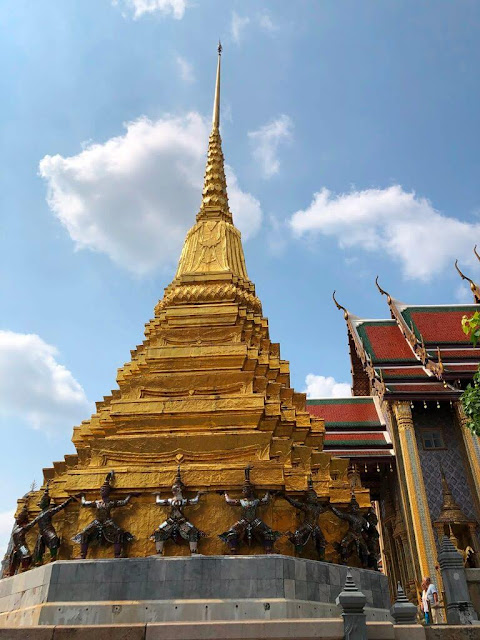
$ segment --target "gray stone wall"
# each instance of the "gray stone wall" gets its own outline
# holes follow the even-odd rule
[[[467,583],[469,590],[470,598],[480,621],[480,568],[470,568],[466,570]]]
[[[317,617],[336,617],[339,613],[334,603],[345,582],[347,567],[278,555],[260,555],[256,556],[228,556],[158,557],[122,559],[60,561],[0,581],[0,622],[4,627],[12,619],[11,612],[27,612],[20,617],[24,624],[36,624],[42,621],[39,609],[44,608],[52,612],[44,619],[44,624],[65,624],[71,615],[75,616],[74,624],[82,624],[82,616],[91,619],[95,607],[112,610],[116,602],[126,611],[132,602],[153,604],[160,619],[181,619],[182,613],[171,601],[182,600],[187,619],[195,619],[202,607],[209,609],[208,615],[214,615],[207,600],[223,603],[230,601],[228,610],[218,605],[219,614],[226,619],[233,618],[240,613],[238,603],[242,602],[243,609],[256,616],[299,617],[300,612]],[[353,579],[367,598],[367,608],[383,611],[385,615],[373,614],[372,618],[387,619],[390,603],[387,576],[368,570],[352,569]],[[247,608],[249,602],[255,602],[256,609]],[[270,600],[277,608],[270,612]],[[306,601],[310,608],[304,606]]]

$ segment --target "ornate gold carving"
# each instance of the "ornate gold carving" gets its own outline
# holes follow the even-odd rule
[[[201,208],[197,220],[207,216],[213,210],[216,214],[219,210],[225,218],[231,220],[231,214],[228,207],[228,203],[227,188],[224,167],[224,158],[222,150],[221,138],[218,127],[214,127],[210,135],[208,149]]]
[[[232,462],[247,462],[253,460],[261,460],[268,459],[269,445],[262,447],[255,445],[229,450],[199,451],[190,451],[182,449],[177,449],[168,452],[151,454],[145,453],[133,453],[129,451],[122,452],[105,450],[102,454],[102,466],[114,464],[149,465],[157,464],[162,465],[169,463],[197,463],[217,461],[222,460]]]
[[[211,345],[220,344],[228,342],[234,342],[239,336],[238,331],[225,332],[224,330],[217,332],[213,329],[207,335],[203,335],[202,332],[189,332],[187,335],[183,334],[174,335],[164,334],[160,337],[163,343],[169,345],[188,345],[192,344],[207,345]]]
[[[140,398],[162,398],[190,396],[205,396],[214,395],[237,394],[241,393],[245,391],[245,383],[237,383],[228,385],[216,387],[197,387],[193,389],[140,389]]]
[[[394,402],[394,410],[398,425],[399,429],[404,430],[408,429],[413,431],[413,424],[411,410],[409,402]]]
[[[210,283],[206,284],[198,284],[178,285],[172,288],[157,305],[155,309],[157,317],[163,309],[167,307],[182,304],[216,303],[217,302],[229,301],[238,303],[257,313],[261,313],[261,301],[253,294],[239,286],[231,283],[222,284],[216,283]]]

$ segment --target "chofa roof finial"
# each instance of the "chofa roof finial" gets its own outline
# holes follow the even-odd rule
[[[336,291],[334,289],[332,296],[334,302],[338,310],[343,310],[345,320],[349,319],[348,318],[348,311],[345,307],[338,303],[338,302],[335,297],[335,295]]]
[[[388,304],[390,304],[392,299],[391,298],[390,294],[381,287],[378,281],[379,277],[377,274],[375,281],[377,288],[381,294],[387,296],[387,300]]]
[[[480,305],[480,286],[478,285],[461,271],[458,265],[458,259],[455,262],[455,267],[457,271],[463,280],[469,281],[470,288],[473,294],[475,303]],[[476,256],[480,259],[480,257],[476,251],[476,244],[474,250]]]

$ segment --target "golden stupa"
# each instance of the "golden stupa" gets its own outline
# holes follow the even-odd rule
[[[74,429],[73,440],[77,453],[44,470],[44,481],[49,483],[50,496],[57,503],[80,493],[94,501],[107,472],[115,470],[114,498],[120,498],[131,492],[141,492],[127,506],[114,512],[115,521],[136,537],[128,547],[129,557],[154,555],[156,549],[150,537],[168,511],[155,503],[154,492],[168,497],[179,464],[188,496],[199,490],[207,492],[196,507],[188,507],[187,518],[209,535],[199,543],[200,554],[226,554],[227,548],[217,535],[230,527],[240,515],[238,510],[229,508],[219,490],[226,490],[235,497],[243,486],[245,466],[252,465],[251,479],[260,495],[267,489],[302,494],[311,478],[318,496],[345,507],[351,498],[347,459],[335,459],[323,451],[324,423],[306,412],[306,395],[290,388],[289,363],[281,359],[279,345],[270,340],[267,319],[247,273],[241,239],[229,208],[220,133],[220,77],[221,51],[219,47],[212,131],[209,140],[202,203],[194,225],[188,232],[173,282],[166,288],[164,298],[156,305],[154,318],[146,325],[144,342],[131,352],[131,360],[117,371],[118,388],[96,404],[96,413]],[[64,559],[78,557],[78,548],[70,539],[92,519],[93,513],[75,501],[55,517],[54,524],[62,542],[58,557]],[[260,515],[273,529],[283,532],[295,529],[302,518],[287,501],[277,495]],[[327,542],[339,541],[348,526],[329,511],[321,515],[321,523]],[[27,505],[31,519],[38,513],[39,490],[19,500],[19,509]],[[87,557],[112,557],[112,548],[91,545]],[[275,545],[276,551],[294,556],[294,546],[283,536]],[[188,544],[165,546],[165,555],[188,555]],[[368,490],[356,488],[356,498],[362,507],[370,505]],[[329,543],[325,559],[337,560],[337,553]],[[262,547],[244,547],[241,553],[262,553]],[[33,549],[36,531],[30,531],[28,541]]]

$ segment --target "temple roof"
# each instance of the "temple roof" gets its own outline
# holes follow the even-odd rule
[[[423,339],[426,345],[459,344],[470,344],[468,337],[463,333],[461,324],[462,316],[472,314],[479,308],[475,305],[438,305],[410,306],[402,304],[392,300],[392,304],[396,304],[401,314],[408,326],[412,329],[419,340]]]
[[[401,399],[441,399],[458,397],[480,364],[480,348],[473,348],[468,336],[463,333],[461,321],[464,316],[472,315],[479,308],[477,304],[463,305],[411,305],[398,301],[379,286],[377,278],[376,284],[381,294],[386,296],[391,319],[363,319],[352,314],[334,299],[337,307],[343,311],[354,350],[351,354],[355,389],[361,386],[356,384],[356,378],[361,370],[368,376],[371,391],[377,395]],[[361,368],[355,366],[359,361]]]
[[[373,363],[382,362],[409,362],[414,363],[416,359],[412,350],[404,338],[395,320],[363,320],[359,319],[352,323],[367,352],[371,358]]]
[[[329,452],[339,457],[352,457],[366,459],[390,459],[393,455],[393,446],[383,417],[377,399],[371,396],[359,397],[312,399],[307,399],[307,410],[312,416],[324,418],[325,428],[324,450]]]

